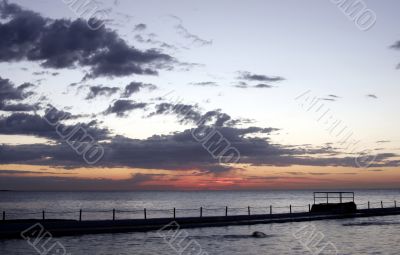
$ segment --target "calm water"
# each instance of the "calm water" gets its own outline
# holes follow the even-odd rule
[[[317,221],[310,223],[293,223],[245,226],[238,226],[196,229],[186,229],[187,233],[181,232],[188,235],[181,244],[193,240],[197,242],[202,250],[210,254],[317,254],[317,248],[326,247],[320,254],[336,254],[332,251],[337,248],[338,254],[399,254],[400,230],[400,216],[387,216],[371,218]],[[48,212],[71,211],[66,217],[77,217],[75,210],[83,209],[88,211],[92,210],[105,211],[104,213],[99,212],[87,213],[86,217],[109,218],[109,212],[112,208],[129,211],[141,210],[145,207],[150,209],[150,215],[156,217],[170,212],[160,212],[152,209],[178,208],[185,209],[204,207],[217,210],[209,210],[209,214],[224,214],[223,207],[227,205],[232,208],[232,213],[246,213],[247,206],[254,207],[254,213],[265,213],[267,206],[272,204],[276,210],[287,210],[286,206],[290,204],[297,205],[307,205],[312,202],[312,192],[306,191],[293,191],[289,192],[57,192],[0,192],[0,209],[22,213],[40,211],[45,208]],[[198,254],[196,253],[180,253],[173,249],[175,244],[170,244],[156,232],[147,233],[131,233],[90,235],[71,237],[53,238],[53,242],[59,241],[70,254]],[[363,205],[368,201],[378,202],[373,206],[380,206],[380,200],[387,201],[384,206],[393,206],[393,200],[400,201],[400,190],[381,191],[356,191],[356,202]],[[23,240],[0,241],[0,254],[39,254],[36,250]],[[254,231],[262,231],[268,235],[266,238],[256,239],[248,237]],[[141,213],[119,213],[120,218],[134,217],[141,218]],[[177,211],[184,215],[191,214],[197,215],[198,211],[184,211]],[[314,242],[306,243],[307,237],[315,236]],[[316,239],[321,240],[317,245],[313,245]],[[300,211],[308,208],[296,207]],[[53,214],[58,218],[61,214]],[[12,217],[22,217],[20,214]]]

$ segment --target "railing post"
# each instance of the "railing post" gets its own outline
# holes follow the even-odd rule
[[[203,209],[204,208],[200,207],[200,217],[204,216],[203,215]]]
[[[381,201],[381,207],[383,210],[383,201]]]
[[[270,215],[272,215],[272,205],[270,205]]]
[[[248,206],[248,215],[250,216],[251,215],[250,210],[250,206]]]
[[[225,211],[225,216],[228,216],[228,206],[226,206]]]
[[[115,221],[115,209],[113,209],[113,221]]]
[[[370,201],[368,201],[368,209],[370,209]]]
[[[176,208],[173,208],[173,218],[176,219]]]
[[[147,220],[147,211],[145,207],[144,210],[144,219]]]
[[[289,206],[290,210],[290,214],[292,214],[292,206],[291,205]]]
[[[308,207],[309,209],[309,213],[311,213],[311,205],[309,203]]]
[[[42,219],[44,222],[45,218],[45,211],[43,209],[42,214]]]
[[[82,209],[80,209],[79,214],[79,221],[82,221]]]
[[[5,217],[6,214],[4,210],[2,215],[3,221],[5,221],[6,215]]]

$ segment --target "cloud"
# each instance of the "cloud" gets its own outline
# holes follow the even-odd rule
[[[389,143],[392,141],[388,140],[378,140],[380,141],[376,141],[376,143]]]
[[[167,185],[158,184],[156,185],[151,185],[152,180],[162,182],[170,179],[170,178],[161,174],[143,174],[139,173],[131,175],[131,178],[122,180],[85,178],[81,178],[61,176],[6,176],[2,175],[0,179],[0,186],[10,190],[42,190],[108,190],[140,190],[147,189],[151,190],[164,189],[170,189],[174,188]]]
[[[165,42],[155,39],[156,35],[150,34],[152,35],[147,35],[147,38],[144,38],[144,35],[135,35],[135,40],[141,43],[150,44],[156,45],[156,46],[167,49],[171,50],[175,50],[178,48],[174,46]],[[178,64],[180,63],[175,63]]]
[[[137,103],[132,100],[127,100],[119,99],[112,103],[104,113],[104,114],[108,115],[109,114],[115,114],[119,117],[125,117],[127,116],[127,112],[138,109],[144,109],[147,105],[147,103]]]
[[[4,79],[0,77],[0,111],[33,111],[38,106],[28,104],[18,103],[12,103],[16,101],[21,101],[26,99],[35,93],[28,90],[35,86],[30,83],[25,83],[17,87],[8,79]]]
[[[141,23],[136,25],[135,24],[134,31],[142,31],[146,29],[147,28],[146,24]]]
[[[246,71],[242,71],[240,72],[239,73],[239,77],[237,77],[241,80],[251,81],[266,82],[277,82],[285,80],[283,77],[277,76],[270,76],[258,74],[251,73]]]
[[[366,171],[373,172],[382,172],[385,170],[379,169],[370,169]]]
[[[110,87],[98,85],[96,86],[92,86],[89,88],[90,90],[86,98],[87,99],[93,99],[99,96],[106,96],[108,97],[116,93],[120,90],[118,87]]]
[[[0,62],[23,61],[25,60],[39,62],[43,68],[65,68],[88,67],[90,71],[85,78],[94,78],[102,76],[125,76],[134,74],[143,75],[157,75],[159,69],[170,68],[175,61],[172,57],[157,50],[151,49],[143,51],[129,45],[113,31],[103,26],[97,30],[93,30],[88,27],[85,21],[80,19],[73,21],[62,19],[54,19],[45,18],[34,12],[27,10],[23,10],[19,5],[2,2],[0,9],[1,16],[7,20],[0,24]]]
[[[340,157],[341,152],[337,150],[334,156],[331,148],[326,148],[325,152],[331,155],[322,157],[310,149],[306,152],[300,147],[291,147],[272,143],[267,139],[257,137],[261,134],[269,135],[277,129],[271,128],[250,127],[246,128],[224,127],[215,127],[207,126],[193,130],[189,129],[167,135],[157,135],[144,139],[133,139],[121,136],[115,136],[108,141],[100,143],[104,150],[104,157],[97,163],[96,167],[127,167],[149,169],[182,170],[197,170],[203,173],[219,173],[233,170],[227,165],[223,165],[207,151],[213,151],[217,154],[225,149],[225,144],[220,142],[220,137],[225,137],[229,144],[240,152],[240,163],[255,166],[290,166],[294,165],[313,166],[326,166],[357,167],[353,156]],[[55,144],[9,145],[0,145],[0,163],[5,164],[31,164],[76,167],[90,167],[68,146],[62,143]],[[382,153],[377,155],[375,162],[370,166],[374,168],[387,167],[396,167],[400,166],[400,161],[396,159],[399,155],[388,153]],[[200,143],[192,137],[193,131],[198,134],[204,131],[204,137],[208,137],[204,142]],[[321,147],[316,150],[321,154]],[[206,134],[215,134],[210,136]]]
[[[264,84],[258,84],[253,87],[255,88],[272,88],[273,86],[272,85]]]
[[[19,175],[34,174],[38,175],[49,174],[70,174],[68,173],[64,173],[48,171],[36,171],[18,170],[0,170],[0,175],[3,177],[9,175]]]
[[[400,50],[400,41],[398,41],[391,46],[389,47],[396,50]],[[397,69],[400,69],[400,64],[398,64],[397,67]]]
[[[374,94],[370,94],[366,95],[366,97],[374,99],[379,99],[377,98],[379,97]]]
[[[232,126],[237,124],[241,122],[241,120],[235,120],[231,118],[228,114],[224,113],[219,109],[206,112],[203,114],[200,108],[196,105],[191,105],[179,103],[163,103],[155,105],[155,111],[149,114],[149,117],[160,115],[166,115],[170,114],[175,115],[178,117],[180,123],[186,124],[205,125],[211,125],[219,127],[226,126]]]
[[[237,88],[245,89],[249,88],[249,85],[245,82],[242,81],[237,84],[233,86]]]
[[[190,83],[190,85],[199,86],[217,86],[219,85],[215,82],[211,82],[209,81],[207,82],[194,82]]]
[[[235,85],[234,86],[234,87],[242,89],[248,89],[252,88],[265,89],[273,88],[274,86],[267,84],[259,83],[261,84],[253,85],[251,86],[246,83],[246,82],[241,81]]]
[[[340,100],[340,97],[336,95],[331,94],[327,96],[328,97],[319,98],[319,100],[328,101],[334,102],[338,100],[339,98]]]
[[[147,84],[140,82],[132,82],[126,86],[124,91],[122,95],[124,97],[129,97],[133,94],[138,92],[142,89],[154,90],[157,89],[157,86],[152,84]]]
[[[74,119],[74,116],[68,112],[60,111],[54,108],[48,108],[44,116],[27,114],[25,113],[14,113],[8,116],[0,116],[0,134],[11,135],[29,135],[46,138],[48,139],[57,141],[62,140],[62,136],[67,136],[79,130],[84,130],[96,140],[103,140],[109,138],[109,131],[103,128],[99,128],[96,121],[92,121],[88,123],[78,123],[70,125],[63,124],[64,120]],[[79,139],[79,136],[72,136],[69,140]]]
[[[207,40],[203,39],[197,35],[194,34],[188,31],[188,29],[184,27],[182,19],[176,16],[170,15],[171,18],[175,19],[178,23],[175,27],[178,33],[188,40],[190,40],[193,45],[201,46],[205,46],[212,45],[213,41],[211,40]]]

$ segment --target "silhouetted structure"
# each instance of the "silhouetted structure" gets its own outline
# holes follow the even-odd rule
[[[343,214],[352,213],[357,213],[357,207],[354,201],[354,192],[314,192],[314,203],[311,210],[312,213],[339,213]],[[315,203],[322,200],[322,203]],[[351,200],[352,201],[343,202],[347,200]],[[334,202],[331,201],[334,200]]]

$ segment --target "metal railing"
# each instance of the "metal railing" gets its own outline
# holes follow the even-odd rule
[[[326,204],[329,204],[329,199],[334,199],[340,203],[343,203],[343,200],[349,199],[350,200],[353,202],[354,202],[354,192],[314,192],[314,203],[315,205],[317,201],[321,199],[323,199],[324,203],[326,200]]]
[[[81,221],[86,220],[109,220],[163,218],[168,218],[199,217],[220,216],[218,217],[237,216],[266,215],[301,213],[310,213],[312,204],[307,205],[300,205],[278,206],[268,205],[264,207],[253,207],[249,206],[245,207],[228,207],[228,206],[213,208],[201,207],[194,209],[181,209],[177,208],[165,209],[145,209],[120,210],[116,209],[102,210],[86,210],[82,209],[71,211],[55,211],[45,210],[33,212],[22,212],[2,211],[2,221],[11,220],[36,219],[44,220],[55,219],[62,219],[77,220]],[[397,201],[389,201],[369,202],[357,204],[358,209],[362,209],[397,208]],[[63,217],[67,214],[67,218]]]

